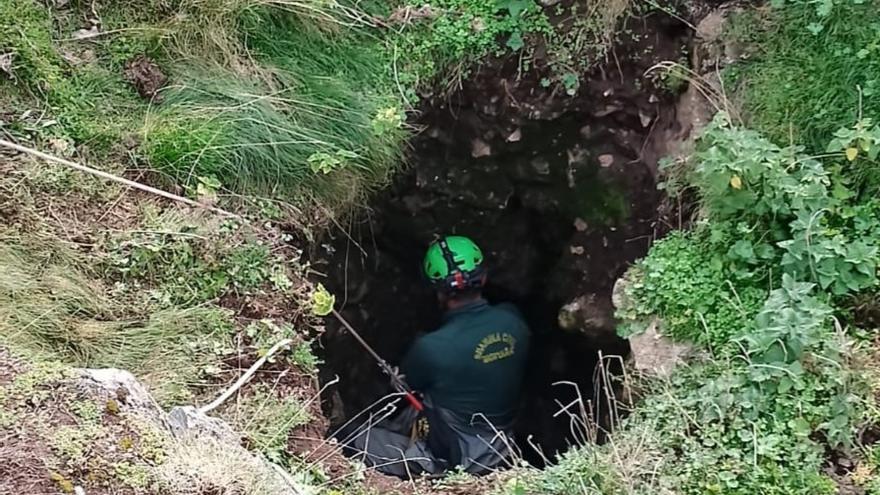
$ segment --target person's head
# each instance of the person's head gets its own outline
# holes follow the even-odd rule
[[[487,279],[486,271],[483,263],[484,259],[481,250],[471,239],[461,236],[444,236],[431,243],[427,251],[423,263],[424,273],[434,288],[441,303],[447,306],[451,306],[481,298],[482,289]]]

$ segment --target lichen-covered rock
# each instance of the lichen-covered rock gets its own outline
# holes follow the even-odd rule
[[[89,391],[91,395],[96,395],[108,404],[109,408],[136,410],[141,413],[153,416],[161,415],[161,410],[147,390],[129,371],[113,368],[105,368],[101,369],[77,369],[80,377],[78,384],[82,389]]]
[[[696,354],[694,346],[684,343],[676,342],[665,336],[659,331],[663,323],[656,317],[648,326],[645,331],[630,338],[631,354],[633,365],[636,370],[649,375],[661,377],[668,377],[675,368]]]
[[[592,337],[599,337],[614,333],[615,329],[614,309],[609,298],[589,292],[578,297],[561,308],[558,315],[558,322],[561,328],[568,331],[580,332]]]
[[[220,419],[211,417],[192,406],[174,407],[167,416],[167,424],[175,438],[183,438],[189,436],[207,436],[228,444],[236,445],[240,444],[240,438],[226,422]]]
[[[698,354],[694,346],[686,343],[676,342],[662,334],[662,320],[656,316],[640,316],[636,319],[624,320],[633,332],[629,338],[631,352],[630,359],[635,370],[648,375],[663,377],[669,376],[675,367],[686,360]],[[634,302],[631,297],[629,289],[635,278],[642,276],[640,271],[632,269],[615,282],[612,294],[612,303],[615,308],[626,315],[634,313],[632,306]]]

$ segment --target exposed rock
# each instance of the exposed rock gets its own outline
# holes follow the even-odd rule
[[[570,167],[585,164],[587,161],[589,154],[587,150],[583,148],[578,145],[566,151],[567,157],[567,162]]]
[[[658,318],[654,318],[644,332],[630,338],[631,355],[633,360],[635,369],[643,373],[661,377],[669,376],[675,367],[685,362],[685,360],[695,354],[694,346],[688,344],[675,342],[660,333],[661,322]]]
[[[617,309],[622,309],[628,307],[630,301],[628,296],[626,293],[626,289],[630,282],[630,277],[633,276],[633,268],[631,268],[624,276],[617,279],[613,285],[611,298],[613,307]]]
[[[584,125],[584,126],[580,128],[579,132],[581,136],[585,139],[590,139],[593,135],[593,130],[591,126],[589,125]]]
[[[538,157],[530,161],[530,165],[531,165],[534,171],[540,175],[548,175],[550,172],[550,163],[546,158]]]
[[[507,136],[506,141],[509,142],[519,142],[522,138],[522,132],[520,128],[518,128],[512,132]]]
[[[577,245],[579,246],[570,246],[570,250],[571,254],[577,255],[579,256],[584,254],[585,250],[583,246]]]
[[[596,117],[604,117],[620,111],[623,109],[619,106],[613,105],[608,105],[603,108],[592,113]]]
[[[475,158],[486,157],[492,154],[490,145],[481,139],[476,137],[471,143],[471,156]]]
[[[723,68],[740,59],[745,51],[744,47],[738,45],[728,36],[722,36],[730,13],[742,8],[728,4],[720,7],[707,14],[697,26],[697,35],[694,43],[690,65],[699,75],[700,85],[689,84],[687,90],[679,97],[675,113],[675,125],[658,127],[650,146],[646,147],[645,154],[658,157],[663,156],[682,159],[690,155],[694,146],[694,139],[710,121],[719,108],[724,109],[735,116],[737,109],[726,97],[724,89],[718,75]]]
[[[101,35],[102,33],[100,29],[97,25],[93,25],[88,29],[82,29],[75,31],[71,34],[71,38],[75,40],[83,40],[97,37]]]
[[[644,330],[630,338],[631,358],[637,371],[656,376],[664,377],[669,375],[677,365],[681,364],[688,358],[696,356],[698,353],[692,345],[686,343],[674,342],[670,338],[663,336],[661,331],[662,321],[656,317],[636,322],[644,326]],[[611,298],[613,307],[617,309],[625,309],[631,305],[631,301],[627,291],[632,279],[640,276],[640,273],[631,269],[625,276],[618,279],[614,285]]]
[[[425,19],[432,19],[438,15],[438,11],[428,4],[426,4],[420,7],[406,6],[395,9],[388,17],[386,21],[390,24],[401,25],[406,25]]]
[[[614,317],[614,310],[610,300],[592,292],[580,296],[562,307],[558,315],[558,321],[561,328],[565,330],[580,332],[593,337],[598,337],[614,333],[616,323]]]
[[[133,85],[141,96],[146,99],[152,99],[157,102],[160,101],[158,91],[167,83],[168,79],[156,63],[148,57],[141,55],[129,61],[126,65],[124,72],[124,78]]]
[[[587,230],[588,226],[587,222],[583,219],[579,217],[577,218],[576,218],[573,225],[578,232],[583,232]]]
[[[102,369],[79,369],[80,379],[79,386],[111,404],[115,403],[121,409],[135,410],[153,416],[161,415],[161,410],[147,390],[130,372],[124,370],[112,368],[104,368]]]
[[[603,154],[598,156],[598,160],[601,167],[606,168],[610,167],[614,162],[614,156],[610,154]]]
[[[11,77],[13,76],[12,71],[12,64],[14,56],[14,52],[9,52],[7,53],[0,53],[0,71]]]
[[[240,438],[227,423],[222,420],[208,416],[192,406],[180,406],[172,409],[168,415],[167,422],[172,434],[176,437],[181,438],[191,435],[208,436],[228,444],[236,445],[240,444]]]

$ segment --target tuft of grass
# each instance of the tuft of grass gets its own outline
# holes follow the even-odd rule
[[[312,418],[304,403],[295,397],[281,397],[278,390],[263,384],[258,384],[224,409],[221,415],[235,425],[236,429],[245,433],[251,441],[254,448],[276,463],[287,463],[286,450],[289,435],[292,430],[309,422]]]
[[[180,76],[182,83],[168,92],[165,108],[149,118],[146,133],[148,153],[153,164],[190,187],[201,176],[216,176],[229,188],[240,191],[267,192],[288,197],[312,196],[324,204],[336,206],[354,203],[367,192],[385,183],[401,162],[405,131],[401,117],[385,126],[385,114],[402,115],[391,85],[381,77],[386,68],[375,44],[350,33],[326,33],[305,25],[289,15],[251,12],[246,28],[249,51],[265,73],[265,78],[218,66],[191,64]]]
[[[242,448],[232,448],[227,444],[222,444],[207,436],[199,436],[174,442],[169,448],[168,456],[164,462],[153,470],[158,487],[168,492],[183,495],[201,495],[207,493],[231,493],[248,495],[307,493],[308,486],[299,486],[297,491],[292,490],[279,475]]]
[[[751,126],[766,133],[775,142],[781,144],[793,143],[806,145],[812,152],[823,152],[831,135],[840,127],[847,127],[862,116],[880,118],[880,24],[876,16],[880,4],[876,0],[821,2],[831,7],[827,12],[817,7],[817,2],[788,2],[777,8],[747,10],[733,19],[729,35],[757,51],[747,61],[735,67],[730,75],[740,82]]]
[[[125,318],[128,308],[110,298],[106,290],[82,269],[83,262],[68,254],[71,259],[54,258],[44,252],[25,252],[20,245],[0,242],[0,340],[18,349],[24,349],[39,356],[55,358],[78,366],[93,367],[117,367],[129,370],[143,378],[152,388],[158,400],[165,402],[186,398],[191,387],[200,384],[204,369],[219,361],[220,356],[213,354],[218,344],[230,338],[231,326],[229,316],[223,311],[214,307],[170,308],[155,312],[146,318]]]

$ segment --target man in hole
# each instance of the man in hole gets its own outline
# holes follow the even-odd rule
[[[515,307],[509,304],[490,305],[481,295],[487,279],[482,252],[472,240],[461,236],[445,236],[431,244],[424,259],[424,273],[436,290],[438,301],[445,312],[443,326],[417,339],[402,360],[401,370],[408,385],[423,395],[425,410],[421,414],[411,407],[390,418],[382,418],[381,411],[371,417],[382,419],[368,421],[337,435],[349,454],[385,473],[401,477],[438,474],[458,466],[466,472],[477,474],[488,472],[505,461],[510,448],[512,425],[518,404],[530,341],[530,333],[524,320]]]

